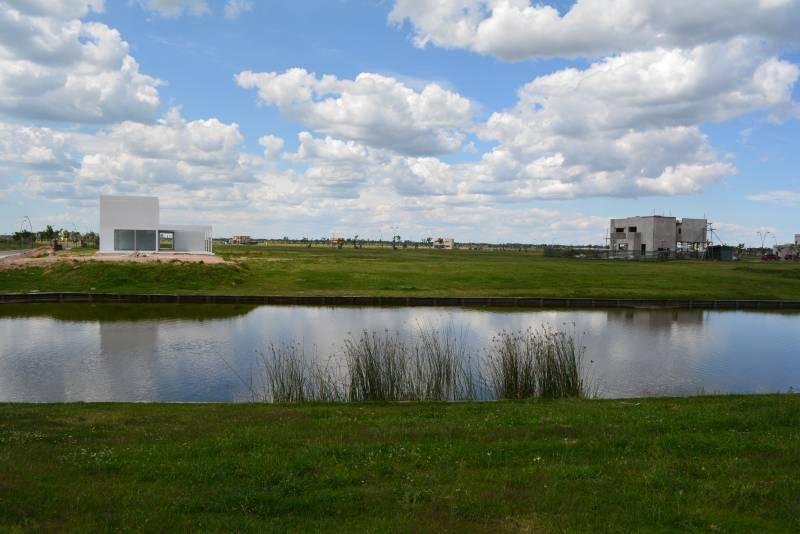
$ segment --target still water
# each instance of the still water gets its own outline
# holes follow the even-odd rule
[[[252,399],[246,382],[259,373],[259,354],[272,342],[301,341],[306,351],[324,357],[341,353],[344,338],[362,330],[414,332],[418,327],[448,328],[459,333],[476,354],[484,352],[497,332],[546,325],[573,330],[586,348],[585,362],[600,397],[695,395],[699,393],[761,393],[800,390],[800,314],[729,311],[664,310],[496,310],[445,308],[345,308],[291,306],[143,305],[31,304],[0,306],[0,402],[131,401],[246,401]]]

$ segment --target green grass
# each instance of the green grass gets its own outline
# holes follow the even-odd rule
[[[0,405],[0,530],[92,531],[129,530],[187,531],[430,531],[637,532],[646,531],[797,532],[800,528],[800,397],[794,395],[631,400],[476,403],[414,403],[331,405],[147,405],[125,404]]]
[[[701,299],[800,299],[800,264],[756,261],[726,262],[677,261],[653,262],[565,259],[518,252],[402,250],[374,248],[358,250],[345,249],[286,247],[221,246],[214,251],[229,259],[236,260],[236,265],[179,264],[115,264],[96,262],[67,262],[45,268],[40,267],[0,272],[0,291],[79,291],[165,293],[327,295],[471,296],[521,296]]]

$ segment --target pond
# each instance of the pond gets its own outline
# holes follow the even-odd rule
[[[446,329],[458,333],[474,353],[484,353],[497,332],[549,325],[574,332],[586,350],[584,359],[588,373],[600,397],[679,396],[706,393],[761,393],[790,391],[800,389],[800,313],[679,310],[504,310],[444,308],[360,308],[350,307],[122,304],[27,304],[0,306],[0,402],[141,401],[252,401],[249,384],[260,373],[260,354],[272,343],[296,342],[320,359],[341,354],[346,337],[365,331],[397,331],[412,335],[419,327]]]

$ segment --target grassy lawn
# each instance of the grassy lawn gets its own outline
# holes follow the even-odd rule
[[[529,253],[482,251],[393,250],[389,248],[352,249],[246,246],[219,246],[214,251],[226,258],[237,261],[234,265],[174,264],[113,264],[96,262],[62,263],[54,266],[0,272],[0,291],[84,291],[113,292],[326,295],[510,296],[683,298],[800,299],[800,264],[752,261],[722,263],[693,261],[647,262],[548,258]]]
[[[192,405],[126,404],[0,405],[0,530],[136,530],[397,531],[697,531],[784,532],[800,530],[800,397],[794,395],[624,400],[444,404],[422,403],[325,405]]]

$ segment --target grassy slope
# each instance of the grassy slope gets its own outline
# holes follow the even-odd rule
[[[605,531],[797,531],[800,527],[800,432],[800,397],[787,395],[622,401],[568,401],[525,403],[308,405],[300,406],[240,405],[0,405],[0,527],[58,530],[108,530],[138,528],[150,530],[366,530]]]
[[[370,249],[350,250],[261,247],[219,247],[216,251],[226,257],[241,260],[238,265],[65,263],[47,269],[35,268],[13,271],[0,271],[0,291],[85,291],[158,292],[253,294],[523,296],[597,297],[800,299],[800,264],[749,262],[644,262],[559,259],[515,252],[494,252]]]

